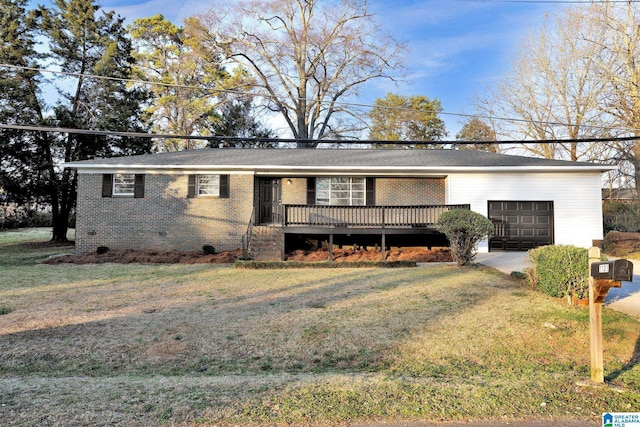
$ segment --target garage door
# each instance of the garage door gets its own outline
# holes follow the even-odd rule
[[[490,250],[528,250],[539,246],[553,244],[553,202],[549,201],[488,201],[489,217],[495,225],[495,236],[490,239],[489,246]]]

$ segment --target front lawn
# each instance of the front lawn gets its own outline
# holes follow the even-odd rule
[[[640,410],[639,322],[625,315],[604,309],[605,371],[607,386],[589,386],[588,310],[572,308],[527,288],[525,284],[489,269],[446,265],[393,269],[322,269],[246,270],[220,265],[41,265],[36,262],[51,254],[71,250],[23,242],[45,235],[0,231],[0,316],[0,420],[11,425],[193,425],[302,424],[337,425],[349,422],[544,419],[581,419],[596,424],[603,412],[632,412]]]

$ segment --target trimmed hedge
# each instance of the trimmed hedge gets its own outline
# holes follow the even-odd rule
[[[552,297],[575,297],[579,299],[588,297],[589,272],[588,267],[588,250],[570,245],[551,245],[537,248],[529,251],[529,258],[533,266],[527,270],[527,279],[534,288]]]
[[[316,268],[396,268],[417,267],[416,261],[368,261],[346,262],[334,262],[328,261],[316,262],[294,261],[251,261],[239,260],[234,263],[234,268],[245,269],[283,269]]]
[[[603,249],[605,253],[615,256],[622,257],[626,256],[630,254],[640,252],[640,233],[611,231],[605,235],[603,243]]]
[[[438,230],[446,235],[449,240],[452,258],[461,266],[467,265],[472,262],[475,258],[477,250],[477,246],[480,241],[493,235],[494,227],[492,222],[484,216],[476,212],[464,209],[452,209],[441,214],[438,220],[437,225]]]

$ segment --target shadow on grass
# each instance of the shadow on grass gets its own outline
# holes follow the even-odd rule
[[[456,283],[432,295],[428,285],[454,277],[456,282],[467,270],[446,268],[426,271],[424,295],[409,300],[411,306],[383,303],[389,294],[408,285],[415,286],[415,269],[387,271],[375,270],[343,270],[340,276],[311,274],[301,281],[297,272],[270,274],[240,274],[235,270],[216,269],[214,274],[231,277],[239,275],[238,290],[230,295],[223,289],[210,299],[205,295],[216,289],[205,282],[209,269],[154,271],[164,276],[157,289],[169,289],[168,299],[173,292],[180,292],[180,282],[201,284],[190,290],[186,301],[178,299],[165,305],[163,300],[142,296],[150,285],[144,277],[137,286],[130,276],[136,272],[122,267],[101,286],[99,277],[86,286],[87,297],[103,291],[111,292],[105,301],[91,300],[75,302],[74,318],[54,319],[50,322],[80,322],[61,326],[50,326],[47,321],[41,327],[3,335],[0,344],[0,354],[6,355],[0,366],[0,373],[67,375],[71,373],[93,376],[112,374],[153,373],[175,374],[208,373],[282,372],[293,370],[297,372],[369,372],[384,369],[386,357],[416,330],[473,306],[483,299],[479,293],[468,294],[466,283]],[[282,285],[265,288],[250,286],[253,281],[270,280],[282,275]],[[41,298],[76,298],[62,293],[59,286],[45,291],[53,294]],[[140,293],[140,299],[123,299],[122,292]],[[375,339],[379,335],[390,335],[392,339]],[[413,317],[419,312],[428,318],[419,319]],[[91,319],[94,310],[99,320]]]
[[[608,375],[605,379],[607,381],[612,381],[616,379],[632,369],[639,364],[640,360],[640,337],[636,342],[634,350],[632,355],[628,362],[624,364],[621,368],[615,371]]]

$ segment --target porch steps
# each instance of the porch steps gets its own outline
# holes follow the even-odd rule
[[[249,252],[253,259],[260,261],[281,261],[283,256],[282,249],[283,244],[282,239],[282,230],[280,227],[270,226],[253,226],[252,233],[249,244]]]

